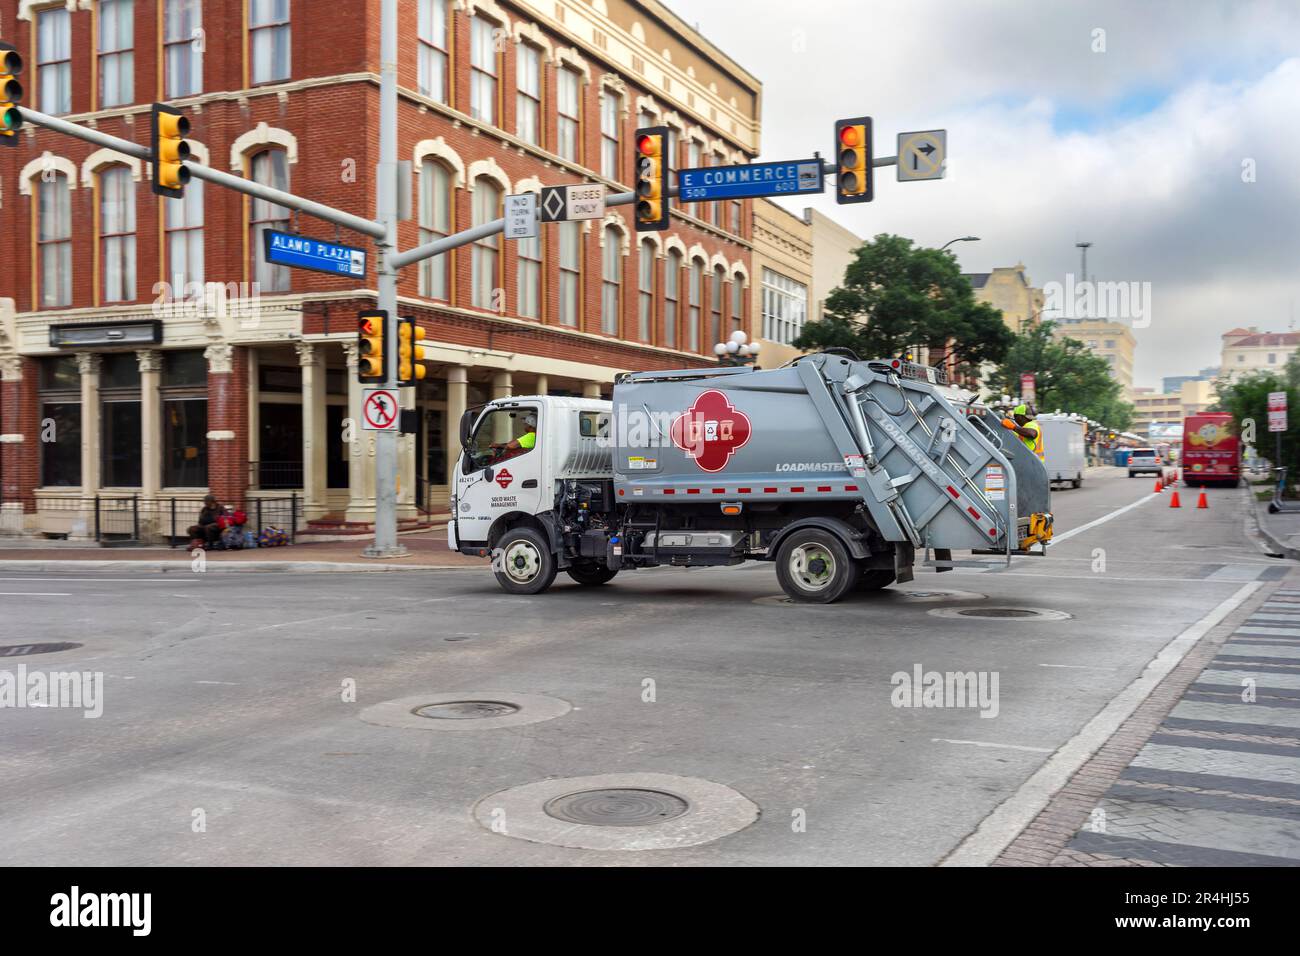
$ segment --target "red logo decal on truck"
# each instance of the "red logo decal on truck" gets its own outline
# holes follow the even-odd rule
[[[507,469],[503,469],[497,473],[495,480],[499,485],[503,489],[507,488],[513,480],[513,476]]]
[[[673,421],[669,432],[673,443],[706,472],[719,472],[726,466],[732,455],[749,441],[751,434],[750,418],[731,404],[723,392],[716,390],[708,390],[699,395],[691,407]]]

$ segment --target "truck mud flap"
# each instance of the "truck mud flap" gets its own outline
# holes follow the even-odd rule
[[[911,544],[903,542],[895,543],[894,559],[895,565],[895,583],[906,583],[914,580],[914,572],[913,567],[915,556],[915,551]]]
[[[952,562],[952,553],[951,549],[940,549],[936,548],[934,551],[934,557],[936,562]],[[936,573],[941,573],[952,570],[952,566],[947,566],[935,564]]]

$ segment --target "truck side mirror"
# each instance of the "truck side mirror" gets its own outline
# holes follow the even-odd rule
[[[474,422],[475,414],[478,409],[467,409],[461,416],[459,424],[459,434],[460,442],[462,447],[468,447],[470,440],[472,427]]]
[[[493,481],[494,475],[494,469],[491,467],[489,467],[484,470],[483,480],[489,483]]]

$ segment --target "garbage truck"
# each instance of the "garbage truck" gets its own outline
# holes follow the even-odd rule
[[[511,396],[467,410],[459,423],[462,452],[454,470],[448,545],[463,554],[488,557],[501,589],[518,595],[545,592],[560,571],[582,586],[600,586],[622,572],[660,566],[699,567],[771,560],[783,591],[795,602],[833,603],[854,589],[872,590],[912,580],[916,564],[942,571],[969,564],[1004,569],[1015,555],[1044,554],[1054,530],[1046,468],[1015,435],[999,426],[997,414],[947,386],[942,371],[896,359],[867,361],[833,350],[799,357],[781,368],[726,367],[623,373],[615,381],[611,401],[561,396]]]

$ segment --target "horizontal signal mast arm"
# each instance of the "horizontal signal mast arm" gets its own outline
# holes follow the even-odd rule
[[[386,230],[379,223],[279,190],[253,182],[243,177],[235,176],[189,160],[185,164],[191,176],[331,222],[377,239],[385,238]],[[21,106],[21,115],[25,121],[146,161],[153,161],[153,156],[149,147],[94,130]]]

